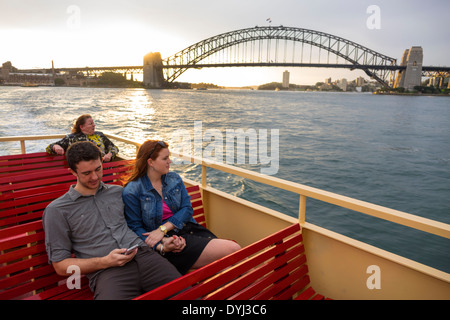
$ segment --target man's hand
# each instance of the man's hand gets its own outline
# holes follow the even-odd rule
[[[133,251],[129,254],[125,256],[126,248],[121,249],[115,249],[110,252],[107,256],[101,257],[84,259],[78,258],[69,258],[56,262],[52,263],[55,270],[58,274],[64,276],[68,276],[67,270],[69,266],[74,265],[79,266],[81,274],[86,274],[111,267],[123,266],[131,260],[133,259],[137,252],[137,249]]]
[[[110,267],[123,266],[127,263],[133,259],[137,252],[137,249],[133,250],[130,254],[126,255],[125,256],[126,249],[115,249],[109,253],[105,258],[106,264]]]

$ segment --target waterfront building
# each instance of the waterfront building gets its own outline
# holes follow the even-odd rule
[[[283,88],[289,88],[289,78],[290,74],[287,70],[283,72],[283,76],[282,85]]]
[[[54,85],[54,75],[46,73],[45,70],[33,72],[20,72],[14,67],[10,61],[8,61],[2,64],[0,75],[0,83],[3,85],[28,85],[26,86],[37,85],[50,86]]]
[[[343,91],[347,91],[347,79],[343,78],[344,79],[338,80],[337,81],[336,85]]]
[[[362,87],[365,83],[365,82],[364,78],[360,76],[360,78],[359,76],[356,80],[356,86],[358,87]]]

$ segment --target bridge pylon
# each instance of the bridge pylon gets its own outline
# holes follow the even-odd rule
[[[423,55],[423,51],[422,47],[418,46],[414,46],[410,49],[406,49],[403,54],[401,62],[401,66],[406,66],[406,69],[398,71],[397,77],[395,81],[394,88],[404,87],[407,90],[413,90],[415,86],[420,86],[421,84],[422,71]]]
[[[161,88],[165,82],[163,74],[162,65],[163,67],[161,55],[159,52],[151,52],[144,56],[143,67],[143,84],[148,87],[153,88]]]

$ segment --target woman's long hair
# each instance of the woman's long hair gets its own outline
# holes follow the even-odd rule
[[[126,184],[131,181],[135,181],[143,176],[147,173],[148,165],[147,161],[150,159],[155,160],[158,156],[160,152],[164,147],[160,145],[158,140],[147,140],[141,145],[139,149],[135,160],[133,169],[131,173],[127,179]],[[168,144],[164,142],[164,143],[168,149]]]
[[[80,133],[81,131],[81,130],[80,126],[85,124],[87,119],[92,118],[92,116],[88,114],[84,114],[80,116],[79,116],[75,122],[74,123],[72,129],[71,128],[72,133]]]

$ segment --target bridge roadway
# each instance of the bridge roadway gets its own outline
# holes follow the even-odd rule
[[[177,65],[162,65],[162,68],[194,68],[198,69],[202,68],[221,67],[300,67],[323,68],[344,68],[352,70],[357,69],[388,70],[397,71],[406,69],[406,66],[392,65],[372,65],[350,64],[340,64],[306,63],[234,63],[212,64],[199,64]],[[143,73],[143,66],[115,66],[113,67],[86,67],[64,68],[56,68],[53,70],[57,73],[64,72],[88,72],[97,73],[109,71],[116,72],[120,71],[124,72]],[[432,66],[422,66],[422,72],[450,72],[450,67]],[[18,73],[38,73],[43,72],[49,74],[53,73],[51,68],[44,68],[42,69],[20,69]]]
[[[57,68],[51,69],[53,68],[31,69],[19,69],[18,72],[21,73],[36,73],[43,72],[49,74],[53,73],[53,69],[56,73],[65,72],[74,72],[72,73],[81,72],[90,72],[97,73],[109,71],[116,72],[121,71],[125,71],[139,73],[143,73],[143,66],[117,66],[115,67],[85,67],[63,68]]]

